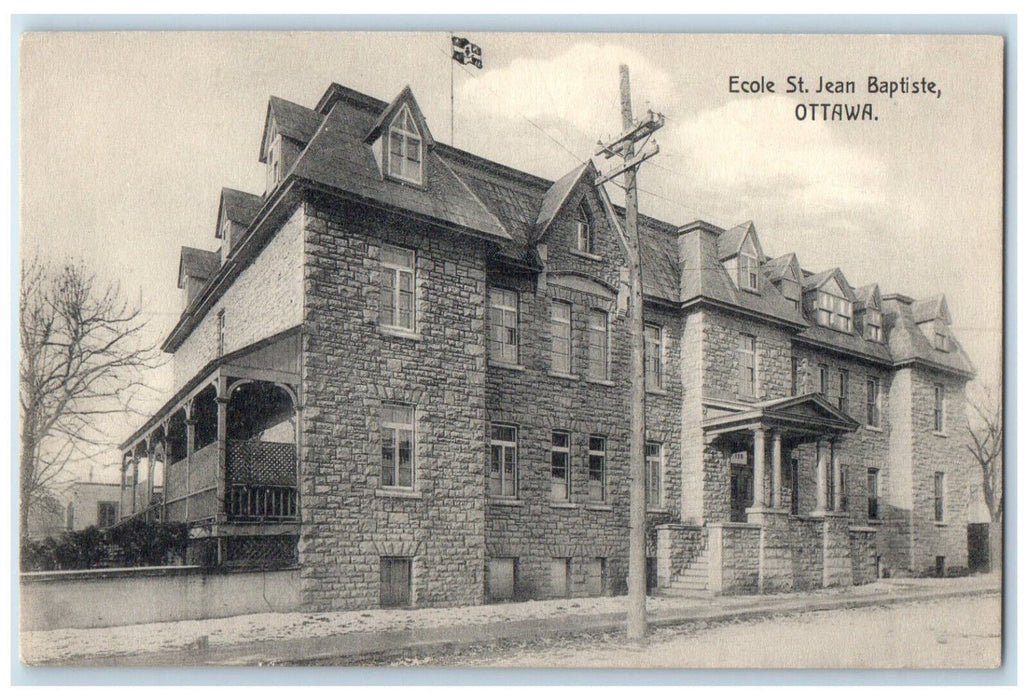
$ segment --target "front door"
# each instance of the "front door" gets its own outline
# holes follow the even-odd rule
[[[753,473],[751,467],[733,465],[731,477],[731,522],[746,522],[746,509],[753,505]]]

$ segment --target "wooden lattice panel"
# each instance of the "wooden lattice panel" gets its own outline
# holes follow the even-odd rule
[[[296,486],[296,449],[294,444],[252,440],[240,441],[230,440],[228,444],[227,465],[227,482],[256,485]]]

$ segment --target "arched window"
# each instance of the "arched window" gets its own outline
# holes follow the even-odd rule
[[[422,184],[422,165],[423,159],[422,148],[423,142],[408,107],[403,106],[391,123],[389,134],[389,142],[388,171],[390,175],[403,180],[417,184]]]
[[[582,203],[578,208],[576,216],[576,248],[580,251],[592,254],[594,251],[594,236],[590,218],[585,206]]]

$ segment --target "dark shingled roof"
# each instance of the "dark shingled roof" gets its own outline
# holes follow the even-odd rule
[[[843,351],[886,363],[890,363],[892,359],[887,345],[868,340],[854,333],[848,333],[811,323],[808,328],[797,335],[798,339],[809,341],[822,346],[829,346]]]
[[[209,251],[183,246],[181,250],[178,283],[179,288],[184,287],[184,277],[191,277],[203,280],[209,279],[216,273],[220,266],[220,253],[216,251]]]
[[[497,218],[432,148],[426,149],[424,164],[426,175],[424,187],[414,187],[382,177],[371,147],[363,141],[379,115],[341,98],[334,103],[318,130],[291,170],[292,174],[376,203],[405,210],[446,223],[473,230],[499,241],[510,240],[510,236]]]
[[[251,223],[263,204],[263,200],[261,196],[248,193],[228,188],[222,188],[222,204],[226,218],[234,222],[247,226]]]
[[[914,320],[917,324],[928,322],[940,318],[949,323],[950,321],[948,310],[944,295],[940,294],[921,300],[914,301],[911,307],[911,313]]]
[[[537,235],[541,239],[545,234],[553,220],[559,212],[567,198],[586,172],[594,169],[590,161],[587,162],[569,172],[553,183],[544,196],[535,224]]]
[[[771,282],[776,282],[782,279],[789,270],[791,263],[797,259],[794,253],[789,253],[767,261],[763,264],[762,268],[765,274]]]
[[[718,260],[724,260],[738,254],[747,233],[754,228],[753,220],[750,220],[725,231],[719,236],[717,244],[717,250]]]
[[[899,363],[920,360],[969,376],[975,373],[973,365],[960,344],[951,335],[949,339],[952,350],[942,351],[935,349],[934,345],[919,329],[912,309],[918,303],[910,304],[895,296],[890,296],[883,299],[884,319],[888,342],[893,361]],[[935,302],[937,298],[932,298],[923,302]]]
[[[731,279],[729,273],[719,260],[719,238],[724,235],[702,229],[686,235],[682,249],[683,255],[681,263],[683,269],[681,299],[683,303],[703,298],[738,307],[744,310],[797,326],[806,326],[807,322],[791,301],[786,300],[766,276],[758,275],[758,293],[740,290]]]
[[[268,112],[269,117],[273,116],[279,133],[300,143],[307,144],[317,130],[322,120],[322,116],[315,111],[275,96],[272,96],[269,101]]]
[[[867,307],[876,297],[880,300],[880,293],[877,283],[872,283],[853,290],[856,297],[856,302],[854,306],[855,311],[859,311]]]

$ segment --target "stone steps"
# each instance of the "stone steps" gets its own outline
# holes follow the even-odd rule
[[[675,576],[667,587],[663,591],[666,595],[677,596],[711,596],[708,590],[709,568],[706,552],[691,562],[686,570]]]

